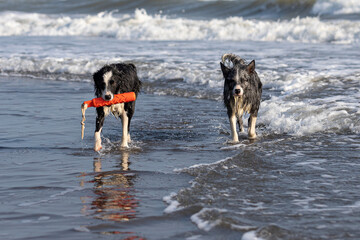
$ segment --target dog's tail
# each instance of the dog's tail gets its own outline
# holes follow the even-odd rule
[[[245,61],[240,57],[236,55],[231,53],[226,53],[228,54],[224,54],[221,59],[223,64],[228,66],[228,68],[231,62],[233,66],[239,64],[245,64]]]

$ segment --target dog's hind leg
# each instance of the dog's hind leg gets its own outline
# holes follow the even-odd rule
[[[129,103],[125,103],[125,109],[128,119],[128,140],[127,138],[128,143],[132,143],[131,142],[130,130],[131,120],[134,114],[135,108],[135,102],[131,102]]]
[[[240,117],[238,118],[239,132],[244,132],[243,122],[242,117]]]
[[[100,108],[96,108],[97,113],[96,122],[96,127],[94,137],[94,149],[95,151],[99,151],[102,149],[101,140],[101,133],[104,122],[105,116],[104,108],[102,107],[98,107]]]
[[[132,139],[131,141],[130,129],[131,121],[133,114],[132,112],[132,114],[130,113],[127,114],[128,118],[128,140],[127,138],[128,143],[131,143]]]
[[[239,129],[239,132],[244,132],[243,121],[243,112],[241,111],[238,115],[237,117]]]
[[[128,117],[128,143],[131,143],[132,139],[131,141],[130,129],[131,117]]]
[[[248,122],[248,138],[251,139],[255,139],[257,137],[256,134],[255,128],[257,117],[253,115],[250,115]]]

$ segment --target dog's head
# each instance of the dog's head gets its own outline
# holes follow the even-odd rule
[[[137,76],[137,71],[135,65],[131,63],[116,63],[114,64],[106,65],[99,70],[93,74],[95,95],[102,98],[107,101],[113,100],[114,94],[116,94],[127,92],[135,92],[136,94],[140,91],[141,83]]]
[[[118,93],[119,87],[119,78],[117,73],[116,75],[116,69],[111,66],[105,66],[93,74],[95,93],[96,97],[102,97],[104,100],[109,101],[113,99],[114,95],[114,94]]]
[[[237,56],[231,54],[227,54],[222,57],[222,62],[220,62],[221,68],[225,81],[224,87],[229,91],[230,96],[234,96],[239,97],[243,96],[244,94],[250,86],[250,81],[252,77],[255,72],[255,60],[251,61],[249,64],[245,64],[244,60]],[[225,66],[225,61],[228,60],[232,63],[232,67]]]

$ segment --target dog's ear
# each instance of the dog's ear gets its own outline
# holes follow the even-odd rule
[[[230,70],[229,68],[225,66],[222,62],[220,62],[221,68],[224,78],[227,78],[228,74]]]
[[[131,63],[129,63],[129,67],[130,66],[136,71],[137,70],[135,64]]]
[[[93,79],[95,83],[99,78],[101,74],[100,71],[100,70],[94,73],[93,74]]]
[[[101,78],[102,74],[101,75],[101,70],[99,70],[93,74],[94,86],[95,95],[98,97],[102,96],[101,95],[101,87],[99,86],[99,82]]]
[[[255,70],[255,60],[252,60],[247,66],[246,68],[248,72],[249,73],[253,73]]]

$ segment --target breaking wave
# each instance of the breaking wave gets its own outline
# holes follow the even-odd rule
[[[0,14],[0,36],[75,36],[115,38],[121,40],[144,40],[148,41],[157,40],[221,40],[244,41],[280,41],[314,43],[334,43],[351,44],[360,42],[360,22],[348,20],[322,20],[318,17],[297,17],[287,20],[265,20],[245,19],[241,17],[230,17],[223,19],[217,19],[197,20],[178,17],[174,18],[159,14],[150,15],[143,9],[136,9],[133,14],[115,14],[111,12],[103,12],[93,15],[52,15],[36,13],[11,12],[7,11]]]
[[[356,14],[360,13],[360,2],[356,0],[348,0],[344,1],[340,0],[318,0],[314,5],[311,11],[316,14],[327,15],[339,15],[352,14]]]
[[[296,17],[318,16],[335,19],[342,18],[359,19],[360,7],[359,1],[355,0],[285,0],[193,0],[183,0],[175,1],[153,0],[145,1],[123,0],[119,1],[105,0],[85,0],[73,1],[69,0],[55,1],[31,0],[33,1],[24,1],[20,4],[13,1],[0,1],[0,8],[4,11],[33,12],[48,14],[95,14],[100,12],[115,11],[121,14],[128,14],[133,12],[137,8],[142,8],[151,14],[163,13],[169,16],[176,17],[201,19],[216,18],[226,18],[230,16],[240,16],[248,18],[252,18],[271,19],[275,20],[280,19],[290,19]]]

